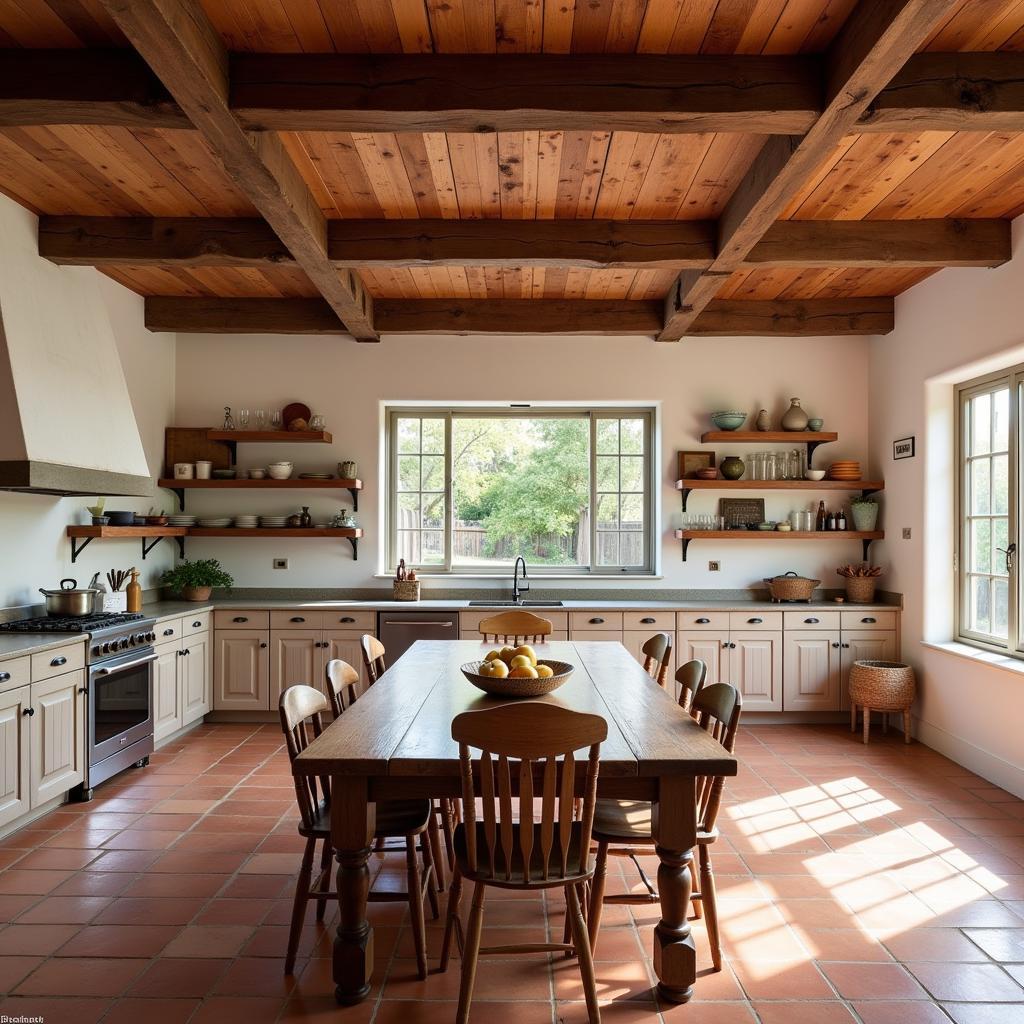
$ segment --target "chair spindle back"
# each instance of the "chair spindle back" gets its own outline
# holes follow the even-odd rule
[[[332,659],[327,663],[325,673],[327,690],[335,719],[339,717],[345,709],[353,704],[357,697],[356,690],[360,681],[359,671],[342,659]]]
[[[682,664],[675,674],[675,678],[680,687],[678,702],[680,707],[689,712],[694,718],[693,704],[696,697],[704,686],[707,675],[707,664],[701,660],[695,659]]]
[[[669,666],[672,650],[672,639],[669,633],[658,632],[642,645],[641,651],[644,655],[643,667],[645,671],[655,679],[662,688],[666,687]]]
[[[369,681],[369,685],[373,685],[386,670],[385,653],[385,647],[377,638],[367,634],[363,634],[360,641],[361,650]]]
[[[516,645],[527,642],[543,642],[551,635],[553,628],[551,621],[527,611],[513,610],[489,617],[480,621],[478,629],[484,642],[514,643]]]
[[[719,741],[728,753],[734,753],[737,732],[742,710],[742,698],[737,688],[727,683],[716,683],[703,688],[694,700],[692,709],[698,724]],[[712,831],[715,827],[724,788],[725,776],[699,776],[696,785],[698,821],[703,831]]]
[[[313,687],[303,684],[289,686],[280,696],[279,713],[290,763],[325,729],[323,716],[330,706],[324,694]],[[303,825],[311,829],[321,808],[329,807],[331,792],[329,776],[295,776],[294,781],[298,806]]]

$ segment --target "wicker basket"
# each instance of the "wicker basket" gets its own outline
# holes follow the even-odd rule
[[[393,580],[393,599],[397,601],[418,601],[420,598],[420,580]]]
[[[916,696],[916,683],[913,669],[906,664],[873,660],[857,660],[852,666],[849,678],[849,696],[852,704],[876,711],[902,711],[910,708]]]
[[[771,601],[807,601],[811,599],[815,588],[820,585],[821,581],[802,577],[792,571],[772,578],[766,578],[762,581],[768,586]]]
[[[846,577],[846,591],[849,601],[853,603],[870,603],[874,601],[877,582],[877,577]]]

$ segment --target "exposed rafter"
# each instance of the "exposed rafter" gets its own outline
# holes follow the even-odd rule
[[[376,304],[377,327],[384,334],[557,334],[654,336],[661,328],[662,303],[654,301],[564,300],[380,300]],[[793,336],[876,335],[892,331],[894,302],[891,297],[796,301],[716,301],[710,304],[689,333],[699,336]],[[146,298],[146,324],[152,330],[203,333],[265,333],[330,334],[339,332],[329,307],[319,299],[242,299],[153,297]]]
[[[198,3],[183,4],[174,0],[103,0],[104,6],[206,140],[237,185],[261,213],[347,329],[358,340],[377,340],[373,325],[372,302],[354,272],[339,273],[326,257],[326,220],[276,134],[248,135],[228,108],[228,55],[223,43]]]
[[[826,102],[822,115],[804,136],[771,135],[727,204],[720,219],[718,254],[709,272],[693,277],[685,270],[666,299],[664,327],[658,340],[675,341],[686,335],[717,292],[715,281],[739,268],[788,203],[844,135],[856,129],[857,122],[875,98],[946,15],[956,6],[957,0],[881,0],[862,3],[855,8],[827,53],[825,63],[827,81]]]
[[[577,219],[552,221],[470,220],[349,220],[328,222],[327,257],[336,267],[507,266],[697,270],[709,268],[714,260],[715,224],[709,221],[601,221]],[[1002,220],[926,220],[922,221],[784,221],[774,224],[748,255],[745,265],[764,267],[903,267],[998,266],[1011,258],[1010,223]],[[294,263],[292,256],[262,219],[253,219],[44,217],[39,220],[39,253],[57,264],[103,266],[126,265],[260,267]]]

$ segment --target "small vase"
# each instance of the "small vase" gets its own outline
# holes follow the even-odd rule
[[[761,409],[759,412],[755,422],[756,428],[758,431],[765,432],[769,431],[771,427],[770,418],[766,409]]]
[[[745,465],[741,459],[735,456],[728,456],[722,462],[719,468],[722,477],[727,480],[739,480],[742,476],[745,470]]]
[[[805,411],[801,408],[800,399],[796,398],[791,398],[791,405],[782,418],[781,423],[783,430],[796,432],[806,430],[808,423],[808,417]]]
[[[878,518],[879,506],[873,502],[853,502],[850,507],[854,527],[857,532],[871,532],[875,530]]]
[[[308,506],[303,506],[300,518],[300,527],[305,528],[310,528],[312,525],[312,518]]]
[[[208,601],[212,592],[212,587],[208,586],[202,587],[189,587],[187,586],[182,588],[181,595],[183,600],[197,602]]]

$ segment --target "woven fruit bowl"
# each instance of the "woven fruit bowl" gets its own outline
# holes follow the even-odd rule
[[[462,665],[461,670],[467,679],[480,690],[492,695],[505,697],[524,698],[537,697],[554,691],[564,684],[570,677],[575,668],[573,664],[547,659],[539,659],[537,665],[546,665],[552,669],[552,676],[543,678],[526,678],[486,676],[479,674],[479,668],[484,662],[474,661]]]

